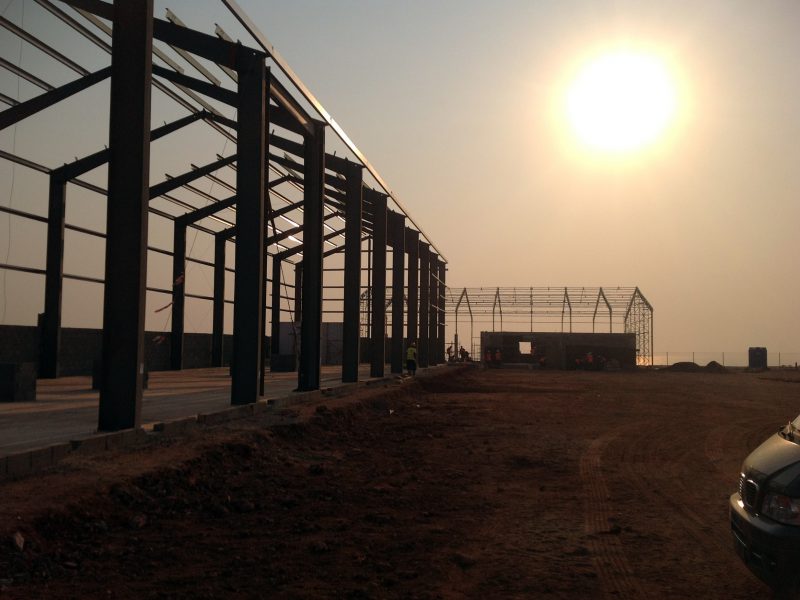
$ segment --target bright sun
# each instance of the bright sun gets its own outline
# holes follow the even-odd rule
[[[655,56],[627,51],[618,51],[600,55],[583,65],[568,88],[566,99],[566,107],[568,120],[574,132],[581,142],[592,149],[606,152],[623,153],[641,149],[657,141],[673,120],[676,110],[676,92],[675,85],[664,63]]]

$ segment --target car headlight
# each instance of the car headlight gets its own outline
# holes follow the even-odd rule
[[[762,506],[762,511],[764,515],[772,519],[781,523],[800,526],[800,498],[794,498],[781,494],[773,492],[768,492],[765,496]]]

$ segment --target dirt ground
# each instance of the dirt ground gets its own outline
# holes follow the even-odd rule
[[[120,598],[768,598],[769,590],[746,571],[732,549],[726,503],[736,484],[741,460],[760,442],[800,411],[800,374],[792,370],[763,373],[664,372],[608,373],[449,369],[446,374],[283,412],[280,423],[267,427],[265,417],[152,442],[138,449],[90,458],[72,457],[54,472],[0,486],[0,597],[4,599]]]

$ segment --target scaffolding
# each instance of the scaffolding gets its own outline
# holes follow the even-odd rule
[[[447,325],[454,330],[447,337],[457,348],[464,343],[459,339],[459,325],[464,323],[465,313],[468,318],[469,330],[468,350],[474,357],[481,330],[580,333],[636,333],[637,365],[653,365],[653,307],[637,287],[478,287],[446,288],[445,311]]]

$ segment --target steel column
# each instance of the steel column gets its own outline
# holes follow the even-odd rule
[[[392,373],[403,374],[404,326],[405,261],[405,218],[402,214],[389,211],[388,227],[391,231],[391,237],[393,258],[392,263],[392,316],[390,360]]]
[[[174,235],[172,268],[173,288],[171,315],[170,362],[171,370],[181,370],[183,365],[184,318],[185,314],[185,281],[186,247],[186,224],[180,220],[174,220]]]
[[[439,342],[439,355],[444,361],[445,348],[446,344],[445,339],[445,301],[446,287],[445,283],[446,271],[446,263],[439,259],[438,264],[439,287],[438,288],[438,310],[439,318],[437,338]],[[459,348],[457,347],[453,349],[456,353]]]
[[[345,239],[343,321],[342,362],[342,382],[358,382],[358,371],[360,359],[360,304],[361,282],[361,240],[362,218],[362,167],[348,161],[346,167]]]
[[[418,341],[418,306],[419,284],[419,232],[410,228],[406,228],[405,233],[405,244],[408,255],[408,290],[407,321],[407,331],[406,335],[409,344]]]
[[[304,153],[304,189],[303,204],[304,208],[303,253],[304,272],[302,286],[302,302],[300,351],[298,375],[298,390],[303,391],[319,389],[320,380],[323,277],[323,241],[324,233],[323,220],[325,153],[325,124],[315,120],[312,124],[314,134],[305,136]]]
[[[370,294],[372,319],[371,338],[371,377],[383,377],[385,365],[386,292],[386,251],[387,219],[387,197],[380,193],[370,190],[373,209],[373,241],[372,264],[372,285]]]
[[[386,196],[380,193],[371,191],[373,211],[372,258],[372,289],[370,294],[372,318],[372,325],[370,349],[370,377],[383,377],[386,358],[385,338],[386,334]]]
[[[429,252],[429,299],[430,303],[429,314],[429,328],[428,361],[430,366],[438,365],[441,361],[439,350],[438,327],[438,316],[439,309],[438,294],[439,290],[438,277],[438,255],[433,252]]]
[[[276,357],[280,352],[280,326],[281,314],[280,310],[281,300],[280,290],[281,284],[281,259],[277,256],[273,256],[272,279],[271,304],[271,332],[270,357]]]
[[[266,148],[268,73],[265,67],[264,56],[241,47],[238,69],[238,94],[237,153],[239,158],[236,171],[237,207],[233,347],[231,404],[246,404],[256,402],[259,396],[261,349],[263,333],[262,310],[263,297],[264,211]]]
[[[58,356],[60,347],[63,286],[63,267],[65,220],[66,181],[51,173],[49,184],[49,202],[47,228],[47,247],[44,315],[42,325],[42,334],[41,352],[38,376],[42,378],[56,378],[58,374]]]
[[[429,367],[430,321],[430,244],[420,242],[419,246],[420,280],[419,319],[418,367]]]
[[[265,396],[266,374],[266,346],[267,336],[266,331],[269,290],[267,289],[268,283],[268,249],[269,243],[265,241],[265,245],[262,251],[262,293],[261,316],[261,355],[259,365],[259,392],[260,396]],[[267,191],[265,198],[267,206],[265,211],[264,232],[268,231],[268,223],[272,209]]]
[[[223,236],[217,234],[215,241],[214,278],[212,320],[212,367],[223,367],[224,335],[224,315],[226,248],[227,239]]]
[[[115,2],[113,6],[112,60],[111,68],[108,188],[102,364],[98,427],[102,431],[113,431],[140,426],[140,419],[144,365],[144,339],[149,183],[152,58],[153,0],[141,0],[137,2]]]
[[[302,315],[302,293],[303,271],[303,261],[299,261],[295,263],[294,282],[294,294],[295,306],[294,315]]]

